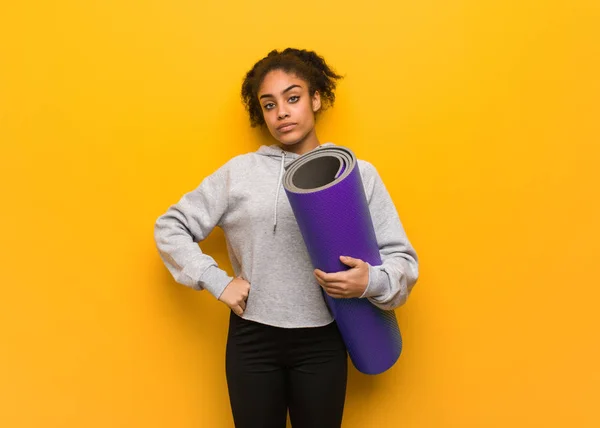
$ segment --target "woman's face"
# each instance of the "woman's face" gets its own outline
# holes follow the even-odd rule
[[[265,122],[270,132],[275,139],[286,146],[291,146],[314,138],[314,144],[318,145],[314,128],[315,124],[315,112],[321,108],[320,96],[317,91],[311,98],[306,81],[282,70],[273,70],[266,75],[259,89],[258,94]]]

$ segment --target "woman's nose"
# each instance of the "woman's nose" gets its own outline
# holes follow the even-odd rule
[[[278,112],[278,117],[279,119],[283,119],[290,116],[286,109],[282,108],[280,108],[280,110]]]

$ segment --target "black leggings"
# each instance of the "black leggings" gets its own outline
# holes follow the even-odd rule
[[[286,329],[265,325],[243,319],[231,312],[226,354],[226,373],[231,407],[236,428],[285,428],[288,407],[293,428],[340,428],[345,398],[347,375],[347,352],[335,322],[323,327]]]

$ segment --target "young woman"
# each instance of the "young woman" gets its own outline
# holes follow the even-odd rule
[[[340,255],[342,262],[350,268],[343,272],[324,272],[313,269],[292,211],[281,185],[282,167],[303,154],[321,147],[315,128],[315,118],[320,111],[334,103],[336,82],[340,77],[314,52],[289,48],[280,52],[275,49],[255,64],[246,76],[242,86],[242,97],[253,126],[267,126],[275,144],[261,146],[256,152],[236,156],[202,181],[197,188],[187,193],[156,220],[155,237],[160,256],[177,282],[199,290],[205,289],[231,309],[226,355],[226,376],[235,426],[239,428],[285,428],[288,408],[293,428],[332,428],[341,426],[347,379],[347,356],[344,344],[323,297],[323,291],[336,298],[364,298],[384,309],[393,309],[404,303],[418,277],[417,255],[406,236],[394,205],[375,168],[367,162],[359,160],[359,168],[369,203],[383,262],[381,266],[372,266],[361,260]],[[217,226],[224,230],[228,251],[235,277],[230,276],[220,268],[211,256],[202,252],[198,245]]]

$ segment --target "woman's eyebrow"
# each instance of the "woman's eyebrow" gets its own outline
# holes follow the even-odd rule
[[[293,84],[281,92],[282,95],[294,88],[296,87],[301,88],[301,86],[297,84]],[[260,99],[268,97],[273,97],[273,95],[269,94],[264,94],[259,97],[259,99]]]

